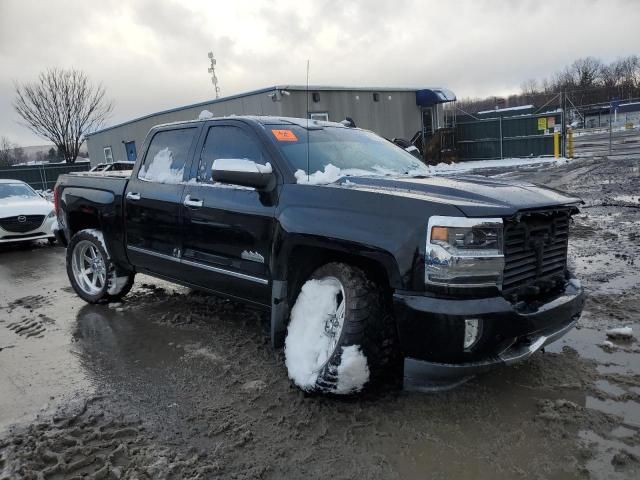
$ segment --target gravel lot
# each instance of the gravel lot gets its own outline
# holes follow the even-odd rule
[[[244,306],[140,276],[124,303],[105,306],[86,305],[70,290],[64,266],[65,249],[38,244],[0,248],[0,479],[121,478],[125,479],[170,478],[279,479],[283,478],[514,479],[640,478],[640,345],[636,339],[605,344],[607,328],[629,325],[640,336],[640,279],[635,262],[640,250],[640,162],[633,160],[582,159],[559,166],[529,167],[510,172],[494,170],[479,173],[534,181],[579,195],[586,201],[572,228],[571,262],[590,295],[579,328],[524,364],[480,376],[449,392],[425,394],[400,391],[374,392],[353,400],[307,396],[289,384],[282,354],[269,346],[265,313]]]

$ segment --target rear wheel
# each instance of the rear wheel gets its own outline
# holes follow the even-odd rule
[[[89,303],[100,303],[120,299],[129,292],[132,287],[135,274],[131,272],[120,272],[112,261],[108,252],[101,232],[97,230],[82,230],[73,236],[67,248],[67,272],[72,286],[78,295]]]
[[[368,278],[365,272],[358,268],[344,263],[330,263],[319,268],[302,287],[292,310],[285,345],[286,364],[290,378],[301,388],[306,391],[340,394],[353,394],[362,390],[368,385],[388,376],[393,370],[395,355],[395,331],[383,290]]]

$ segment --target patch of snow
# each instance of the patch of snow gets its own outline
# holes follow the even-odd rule
[[[324,167],[324,171],[317,171],[309,175],[304,170],[300,169],[297,170],[294,175],[298,184],[308,184],[313,185],[330,184],[345,176],[369,176],[374,175],[377,173],[367,170],[353,169],[340,169],[332,164],[328,164]],[[384,174],[387,172],[380,172],[379,174]],[[392,172],[396,174],[398,172]]]
[[[253,392],[258,391],[263,389],[267,386],[265,382],[262,380],[253,380],[251,381],[245,382],[241,387],[242,390],[249,392]]]
[[[369,380],[370,373],[366,358],[358,345],[353,345],[342,348],[341,362],[337,369],[338,382],[335,393],[344,394],[350,394],[360,391]]]
[[[579,279],[575,278],[571,278],[569,281],[569,284],[575,288],[578,289],[582,288],[581,287],[581,282]]]
[[[618,328],[613,328],[606,331],[606,336],[613,339],[629,339],[633,337],[633,331],[631,327],[620,327]]]
[[[184,166],[178,169],[171,168],[174,160],[173,154],[168,147],[159,151],[148,165],[145,164],[140,171],[139,177],[145,180],[168,184],[178,184],[182,182],[184,171]]]
[[[614,348],[614,344],[610,341],[606,340],[607,341],[602,342],[601,346],[607,348]]]
[[[210,349],[198,343],[193,344],[188,344],[184,345],[185,354],[185,358],[194,358],[199,357],[204,358],[211,361],[217,362],[223,360],[218,354],[214,352]]]
[[[613,197],[614,201],[630,203],[640,203],[640,196],[635,195],[622,195]]]
[[[467,172],[474,170],[491,168],[514,167],[538,164],[554,164],[561,165],[567,163],[569,160],[563,157],[558,158],[548,157],[532,157],[530,158],[510,158],[490,160],[469,161],[450,164],[441,163],[435,166],[430,168],[431,172],[436,175],[443,174]]]
[[[271,164],[269,163],[262,165],[247,159],[221,158],[215,160],[212,167],[213,170],[219,170],[239,172],[246,172],[253,173],[257,172],[262,173],[272,173],[273,171]]]
[[[526,158],[510,158],[461,162],[449,164],[443,163],[433,166],[422,166],[407,173],[407,177],[430,175],[446,175],[464,173],[482,169],[516,167],[543,164],[563,165],[571,161],[564,157],[555,158],[551,157],[528,157]],[[323,171],[317,171],[309,175],[302,169],[298,169],[295,173],[295,177],[298,184],[324,185],[332,183],[345,176],[400,176],[399,172],[375,166],[370,170],[352,169],[341,169],[331,164],[327,164]]]
[[[484,114],[500,112],[517,111],[519,110],[532,109],[534,108],[534,105],[525,105],[521,106],[509,107],[506,108],[490,110],[480,111],[476,113],[478,114]]]
[[[326,353],[329,346],[330,338],[324,333],[325,319],[337,311],[336,297],[340,290],[339,284],[332,280],[313,280],[308,281],[304,284],[292,310],[285,345],[285,363],[290,379],[304,390],[312,390],[315,386],[319,372],[328,359]]]
[[[198,120],[202,120],[212,118],[214,117],[213,113],[208,110],[204,109],[206,110],[202,110],[198,116]]]

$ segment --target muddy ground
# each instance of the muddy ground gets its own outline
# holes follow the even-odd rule
[[[562,166],[525,168],[514,172],[490,171],[480,173],[534,181],[576,193],[587,202],[572,227],[571,262],[590,295],[579,328],[526,363],[480,376],[451,391],[428,394],[399,391],[370,393],[361,398],[344,400],[306,395],[291,386],[284,369],[282,352],[271,350],[263,312],[141,276],[124,303],[97,307],[85,304],[69,289],[64,266],[65,249],[36,244],[0,250],[0,479],[124,478],[128,479],[169,478],[279,479],[283,478],[536,479],[640,478],[640,344],[635,340],[604,345],[606,328],[629,325],[640,335],[640,296],[636,260],[640,261],[640,162],[633,160],[582,159]]]

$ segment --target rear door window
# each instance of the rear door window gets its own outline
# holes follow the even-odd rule
[[[267,160],[263,153],[261,146],[255,138],[249,133],[239,127],[233,126],[214,126],[209,128],[205,142],[202,151],[197,176],[198,182],[212,182],[212,172],[213,162],[218,159],[241,159],[250,160],[262,165],[266,164]]]
[[[184,129],[169,130],[157,132],[152,139],[144,160],[144,162],[137,177],[143,180],[160,183],[175,184],[182,182],[183,180],[185,166],[188,160],[188,154],[198,128],[188,128]]]

